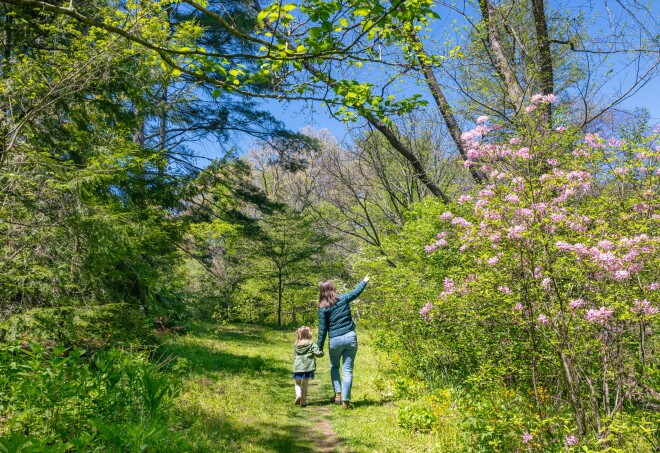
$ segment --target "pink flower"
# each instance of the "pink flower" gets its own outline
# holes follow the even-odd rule
[[[479,192],[479,197],[482,198],[493,196],[494,194],[493,190],[489,187],[486,187]]]
[[[521,234],[526,231],[526,227],[523,225],[516,225],[508,229],[508,237],[511,239],[516,240],[522,238]]]
[[[647,209],[648,211],[648,205],[644,203],[638,203],[634,205],[633,206],[633,210],[636,212],[641,213],[646,211]]]
[[[458,225],[466,228],[472,226],[472,224],[468,221],[461,217],[456,217],[451,221],[452,225]]]
[[[498,289],[499,291],[505,294],[512,294],[512,291],[506,286],[502,285],[498,287]]]
[[[517,217],[525,219],[532,219],[534,216],[534,211],[530,209],[526,208],[520,208],[515,211]]]
[[[488,122],[489,118],[488,116],[482,115],[484,116],[479,116],[476,121],[477,124],[482,124]]]
[[[550,288],[551,279],[548,277],[546,277],[542,280],[541,284],[544,289],[549,290]]]
[[[516,137],[509,139],[509,143],[512,145],[516,145],[521,143],[521,139],[517,137]]]
[[[570,244],[566,242],[562,241],[559,241],[555,243],[555,245],[559,251],[566,252],[564,251],[569,251],[573,250],[573,246]]]
[[[430,303],[428,303],[419,310],[419,313],[424,321],[427,322],[431,320],[431,317],[429,313],[433,308],[433,305]]]
[[[585,314],[585,318],[587,321],[592,323],[599,322],[603,325],[612,315],[612,310],[607,309],[602,305],[601,308],[596,310],[597,309],[591,309]]]
[[[522,311],[524,307],[523,306],[521,303],[517,303],[514,307],[514,310],[518,311]]]
[[[525,108],[525,112],[528,113],[528,114],[533,112],[536,108],[536,106],[534,105],[530,105]]]
[[[557,159],[547,159],[546,163],[547,162],[550,165],[554,167],[558,165],[558,163]]]
[[[444,280],[444,289],[447,291],[454,289],[455,285],[455,283],[453,279],[446,277]]]
[[[520,199],[516,194],[507,194],[505,198],[506,201],[512,203],[517,203],[521,200]]]
[[[573,435],[569,435],[568,437],[567,435],[565,442],[565,446],[568,447],[576,445],[579,443],[579,439],[575,436]]]
[[[548,103],[552,103],[556,102],[557,98],[556,95],[551,93],[552,94],[545,95],[542,102]]]
[[[440,220],[446,221],[444,220],[450,220],[453,218],[453,214],[451,212],[447,211],[440,215]]]
[[[428,254],[433,253],[431,252],[435,251],[438,247],[434,244],[431,245],[425,246],[425,252]]]
[[[470,168],[473,164],[474,163],[470,160],[465,160],[463,165],[464,165],[465,168]]]
[[[623,167],[618,167],[613,170],[613,172],[617,175],[623,175],[627,174],[630,170],[629,168]]]
[[[473,197],[469,195],[463,195],[459,197],[458,202],[459,204],[463,204],[465,203],[473,200]]]
[[[517,156],[523,159],[529,159],[530,157],[530,152],[529,148],[525,147],[521,148],[517,151]]]
[[[540,279],[542,276],[542,269],[540,266],[536,266],[534,270],[534,278],[536,279]]]
[[[543,314],[539,314],[539,315],[537,318],[537,324],[546,325],[547,325],[549,321],[548,321],[547,317]]]
[[[654,282],[649,285],[649,290],[654,291],[660,289],[660,283],[656,282]]]
[[[628,279],[631,273],[627,270],[623,269],[622,270],[618,270],[614,273],[613,277],[615,280],[622,281]]]
[[[447,234],[446,232],[441,232],[436,235],[437,240],[438,239],[442,239],[446,238]]]
[[[608,144],[609,146],[618,147],[625,145],[625,141],[623,141],[612,137],[608,139]]]
[[[522,439],[523,443],[527,444],[528,443],[533,439],[533,437],[529,432],[525,432],[522,436]]]
[[[640,300],[635,298],[635,304],[630,310],[632,313],[641,314],[649,316],[657,314],[660,310],[656,307],[653,307],[650,302],[646,299]]]
[[[569,301],[569,308],[572,310],[579,309],[577,308],[581,308],[585,305],[586,301],[581,298],[577,299],[574,299]]]
[[[566,131],[567,128],[563,126],[560,126],[555,129],[555,130],[560,133]]]
[[[443,238],[436,241],[434,245],[437,247],[443,247],[447,245],[447,241]]]
[[[499,262],[499,257],[497,256],[493,256],[495,257],[489,258],[487,262],[489,266],[494,266],[498,264]]]

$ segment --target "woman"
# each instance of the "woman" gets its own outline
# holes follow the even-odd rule
[[[344,409],[350,409],[350,396],[352,384],[352,374],[354,362],[358,346],[354,323],[351,315],[350,302],[357,298],[364,289],[369,279],[368,274],[353,290],[348,293],[338,296],[336,292],[332,281],[324,281],[320,286],[318,347],[322,352],[327,334],[329,338],[330,372],[335,394],[331,401],[336,404],[342,403]],[[342,379],[340,382],[340,361],[342,365]]]

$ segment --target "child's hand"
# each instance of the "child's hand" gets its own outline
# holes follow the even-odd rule
[[[369,272],[364,278],[364,282],[369,282],[370,279],[369,274]]]

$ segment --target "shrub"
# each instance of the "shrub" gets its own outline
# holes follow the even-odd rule
[[[141,311],[127,304],[121,303],[86,307],[73,307],[39,308],[11,317],[0,324],[0,340],[10,343],[27,341],[50,346],[59,345],[66,347],[79,347],[89,351],[115,346],[144,346],[156,344],[152,329],[152,325]]]
[[[0,347],[0,447],[6,451],[84,451],[90,448],[112,451],[181,451],[187,447],[182,438],[169,430],[169,415],[170,403],[177,390],[176,383],[141,355],[133,355],[121,350],[113,349],[97,352],[88,358],[83,357],[85,350],[55,346],[51,351],[33,343],[28,345]]]
[[[498,126],[481,125],[464,135],[470,165],[488,177],[488,185],[462,197],[439,217],[445,226],[425,249],[428,254],[455,255],[460,259],[445,278],[441,295],[434,303],[419,307],[422,323],[438,340],[436,354],[466,378],[477,376],[485,366],[498,370],[491,379],[509,389],[530,389],[528,396],[523,392],[518,407],[532,406],[534,414],[519,429],[518,447],[531,448],[546,442],[563,446],[565,436],[572,436],[582,444],[595,439],[596,445],[649,448],[659,440],[624,427],[650,422],[657,429],[658,418],[645,410],[657,406],[657,370],[660,360],[657,333],[660,327],[660,236],[656,235],[660,222],[660,168],[658,132],[621,139],[567,131],[563,127],[551,132],[539,126],[531,108],[529,118],[521,124],[517,136],[507,137]],[[570,418],[568,433],[553,416]],[[552,101],[552,97],[534,96],[534,105]]]

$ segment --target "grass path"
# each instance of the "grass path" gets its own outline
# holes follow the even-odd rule
[[[196,326],[189,335],[178,337],[168,346],[169,352],[186,359],[189,367],[182,377],[182,391],[176,401],[178,416],[175,429],[181,430],[198,451],[219,452],[372,452],[428,451],[433,442],[432,436],[411,433],[398,428],[396,403],[386,400],[379,390],[384,361],[370,346],[368,333],[358,330],[359,348],[356,363],[353,392],[354,410],[346,411],[327,402],[332,394],[326,344],[326,356],[317,360],[317,379],[310,382],[307,408],[293,406],[294,390],[291,375],[293,333],[260,326],[246,325],[210,326]]]

